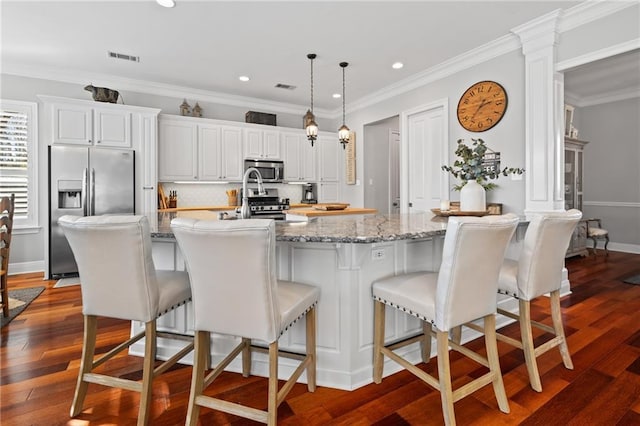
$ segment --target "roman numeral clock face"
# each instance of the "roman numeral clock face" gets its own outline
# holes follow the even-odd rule
[[[483,132],[495,126],[501,120],[505,113],[507,106],[507,95],[505,89],[498,83],[491,81],[481,81],[468,88],[459,100],[457,111],[458,122],[467,130],[474,132]]]

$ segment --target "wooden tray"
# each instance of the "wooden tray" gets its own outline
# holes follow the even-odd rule
[[[443,217],[454,216],[481,216],[490,215],[489,210],[483,211],[468,211],[452,210],[442,211],[436,208],[430,210],[437,216]]]
[[[318,205],[314,206],[314,209],[319,210],[329,211],[330,210],[342,210],[346,209],[349,205],[350,204],[341,204],[337,203],[335,204],[328,204]]]

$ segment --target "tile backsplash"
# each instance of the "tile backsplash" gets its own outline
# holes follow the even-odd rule
[[[222,206],[228,205],[227,190],[238,189],[238,198],[242,184],[180,184],[164,182],[163,186],[165,194],[169,194],[169,191],[176,191],[177,195],[177,207]],[[302,200],[303,192],[303,185],[281,184],[271,184],[267,183],[264,188],[277,188],[279,198],[289,198],[291,203],[298,203]],[[256,183],[252,183],[247,186],[253,188],[257,187]],[[239,198],[238,202],[242,202]]]

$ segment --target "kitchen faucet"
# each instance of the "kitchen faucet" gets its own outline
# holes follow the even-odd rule
[[[241,219],[247,219],[251,217],[250,208],[248,202],[247,182],[248,182],[249,175],[253,172],[255,173],[257,179],[258,189],[258,195],[265,195],[266,191],[264,190],[263,181],[262,177],[258,169],[254,167],[249,167],[245,172],[243,177],[242,196],[241,215]]]

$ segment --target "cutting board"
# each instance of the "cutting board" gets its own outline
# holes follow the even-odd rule
[[[336,210],[342,210],[346,209],[349,205],[349,204],[336,203],[334,204],[326,204],[318,205],[314,206],[314,209],[319,210],[327,211]]]

